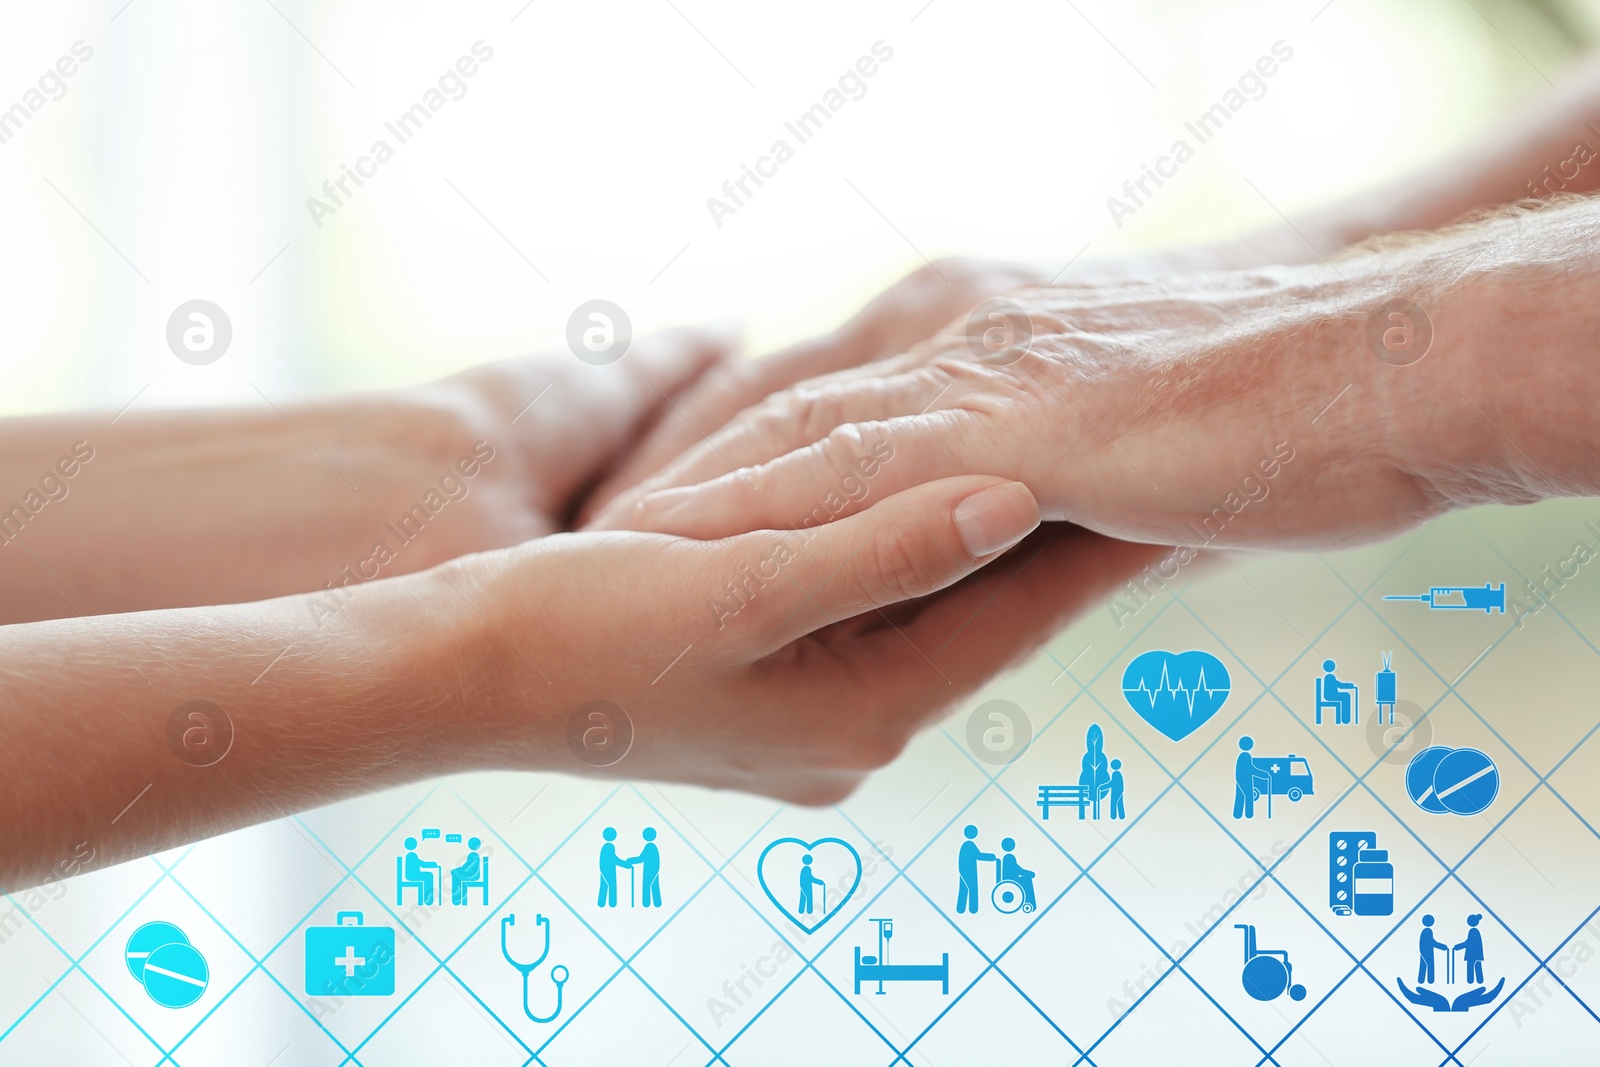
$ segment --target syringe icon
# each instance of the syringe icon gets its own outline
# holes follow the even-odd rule
[[[1432,587],[1428,594],[1412,595],[1386,595],[1383,600],[1412,600],[1426,603],[1432,610],[1481,610],[1486,614],[1496,611],[1503,614],[1506,607],[1506,587],[1504,581],[1496,588],[1487,583],[1482,587]]]

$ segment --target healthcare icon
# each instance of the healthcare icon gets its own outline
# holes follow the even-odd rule
[[[1080,762],[1080,773],[1077,785],[1040,785],[1037,802],[1046,821],[1053,807],[1076,806],[1080,821],[1090,814],[1094,820],[1100,820],[1103,811],[1110,820],[1126,819],[1125,788],[1121,759],[1108,759],[1104,751],[1103,729],[1097,724],[1091,724],[1086,735],[1086,751]]]
[[[957,907],[958,914],[979,911],[981,897],[979,866],[982,861],[995,863],[995,880],[990,894],[992,906],[1001,914],[1030,913],[1036,910],[1037,902],[1033,884],[1036,872],[1023,867],[1015,855],[1016,841],[1008,836],[1000,841],[1000,855],[984,851],[977,843],[978,828],[971,823],[963,828],[963,840],[959,848],[957,859],[959,885]]]
[[[1381,654],[1381,667],[1375,676],[1376,707],[1378,724],[1384,723],[1384,713],[1387,708],[1389,725],[1394,725],[1394,709],[1397,702],[1397,678],[1392,666],[1392,652],[1384,650]]]
[[[1407,793],[1415,804],[1423,810],[1435,814],[1476,815],[1487,809],[1498,795],[1500,780],[1497,766],[1487,754],[1477,749],[1430,746],[1419,751],[1408,764],[1405,776]]]
[[[1250,819],[1255,817],[1257,803],[1264,795],[1267,800],[1266,818],[1272,818],[1272,797],[1282,795],[1295,803],[1314,792],[1312,775],[1307,761],[1295,755],[1262,757],[1253,754],[1254,739],[1243,735],[1238,742],[1239,752],[1235,762],[1235,791],[1233,819]]]
[[[406,890],[414,890],[417,905],[432,906],[441,898],[445,869],[439,862],[423,858],[421,852],[430,841],[440,841],[449,846],[463,844],[463,835],[459,833],[443,833],[437,828],[423,828],[419,837],[406,837],[403,843],[405,852],[396,858],[396,905],[403,905]],[[464,905],[471,903],[471,890],[481,890],[480,904],[487,906],[489,890],[489,857],[481,852],[482,840],[475,836],[464,841],[468,851],[459,864],[449,870],[451,905]]]
[[[1292,982],[1292,967],[1286,950],[1264,950],[1257,947],[1255,925],[1235,924],[1235,928],[1243,930],[1244,948],[1244,964],[1240,979],[1245,990],[1255,1000],[1269,1002],[1278,999],[1286,992],[1293,1001],[1302,1001],[1307,995],[1306,986]]]
[[[853,846],[838,837],[827,837],[809,841],[786,836],[773,841],[764,848],[757,861],[757,880],[766,896],[789,921],[809,934],[813,934],[842,908],[859,886],[862,870],[860,855]]]
[[[537,1015],[531,1010],[529,984],[531,976],[545,961],[550,951],[551,935],[549,920],[541,914],[536,914],[535,925],[543,929],[543,948],[532,962],[519,962],[510,951],[508,941],[510,927],[515,925],[516,917],[513,912],[502,917],[502,952],[506,962],[521,974],[523,987],[523,1005],[525,1013],[531,1021],[542,1024],[553,1022],[562,1012],[564,986],[570,978],[570,970],[564,965],[557,964],[550,968],[549,977],[555,991],[553,1009],[546,1015]]]
[[[1335,725],[1348,725],[1359,722],[1359,697],[1358,688],[1355,684],[1338,678],[1335,672],[1337,663],[1331,659],[1325,659],[1322,664],[1323,673],[1316,678],[1315,707],[1315,723],[1321,726],[1324,709],[1333,711]]]
[[[125,958],[128,969],[154,1002],[166,1008],[178,1009],[194,1004],[204,993],[209,983],[209,968],[205,959],[178,927],[167,922],[150,922],[139,927],[130,936],[125,948]]]
[[[1148,724],[1173,741],[1181,741],[1213,717],[1223,705],[1232,689],[1228,670],[1215,655],[1201,650],[1191,650],[1180,653],[1152,650],[1137,656],[1126,668],[1122,681],[1124,696],[1131,708]]]
[[[1382,599],[1396,601],[1416,601],[1424,603],[1432,610],[1482,610],[1486,615],[1496,610],[1503,615],[1506,609],[1506,587],[1504,581],[1496,588],[1487,583],[1482,587],[1432,587],[1428,593],[1415,595],[1386,595]]]
[[[656,843],[658,834],[654,827],[645,827],[641,834],[642,846],[638,855],[626,859],[621,857],[616,846],[617,830],[607,826],[602,833],[603,842],[599,855],[600,882],[597,903],[600,907],[617,907],[619,899],[619,871],[625,868],[629,871],[629,906],[662,907],[660,884],[661,851]]]
[[[1474,914],[1467,917],[1467,930],[1462,941],[1454,945],[1438,940],[1435,931],[1435,918],[1431,915],[1422,916],[1422,930],[1419,936],[1419,963],[1415,989],[1408,987],[1402,978],[1395,979],[1402,993],[1409,1002],[1439,1012],[1465,1012],[1474,1007],[1489,1004],[1497,998],[1503,989],[1505,979],[1501,978],[1492,990],[1487,989],[1483,978],[1484,944],[1480,926],[1482,915]],[[1460,953],[1465,972],[1464,983],[1471,987],[1451,998],[1431,987],[1438,985],[1437,955],[1445,952],[1445,985],[1457,984],[1456,954]]]
[[[1394,908],[1394,871],[1386,850],[1377,849],[1377,835],[1372,832],[1332,832],[1329,836],[1329,906],[1335,915],[1382,916],[1392,915]]]
[[[390,926],[365,926],[362,911],[342,911],[337,913],[334,926],[308,927],[305,933],[305,991],[308,996],[348,997],[393,995],[395,988],[395,930]]]
[[[889,918],[870,918],[870,922],[877,924],[877,955],[863,956],[861,946],[854,947],[854,994],[860,995],[863,983],[877,983],[876,995],[884,995],[886,982],[922,981],[939,982],[945,996],[949,991],[949,954],[943,953],[939,964],[892,964],[888,962],[888,949],[894,934],[893,920]]]

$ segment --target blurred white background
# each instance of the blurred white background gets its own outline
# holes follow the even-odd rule
[[[0,412],[262,402],[252,383],[272,397],[409,383],[517,352],[559,347],[571,308],[599,296],[625,307],[636,329],[736,319],[757,353],[833,325],[894,279],[942,254],[1065,262],[1231,235],[1401,175],[1465,142],[1511,108],[1556,81],[1600,32],[1600,1],[1518,0],[1126,0],[753,4],[705,0],[474,3],[130,0],[41,4],[0,4],[0,110],[18,102],[77,40],[94,51],[54,98],[0,145]],[[1279,39],[1295,52],[1256,100],[1120,230],[1104,203]],[[705,206],[879,40],[894,51],[855,99],[720,228]],[[258,1065],[340,1061],[268,1008],[219,1019],[171,1062]],[[320,226],[306,205],[387,130],[479,41],[493,52],[454,98]],[[0,1045],[0,1063],[52,1062],[158,1062],[121,1021],[48,1006],[53,1046],[22,1029]],[[36,918],[76,955],[152,880],[126,871],[99,874]],[[586,786],[499,775],[461,786],[483,810],[528,816],[552,827],[587,814],[597,794]],[[172,309],[195,297],[218,302],[233,319],[233,347],[221,361],[200,368],[174,360],[163,335]],[[0,1033],[61,973],[61,955],[30,930],[0,952]],[[317,826],[367,848],[421,793],[319,812]],[[298,836],[283,825],[197,848],[188,868],[217,871]],[[892,813],[925,780],[931,747],[921,743],[858,803]],[[235,901],[270,911],[294,883],[325,880],[325,863],[285,850],[269,883]],[[1242,648],[1270,641],[1276,618],[1213,597],[1218,627]],[[1057,711],[1056,667],[1042,659],[995,690]],[[1258,564],[1256,578],[1270,589],[1310,589],[1319,561]],[[360,1062],[430,1062],[473,1045],[431,1046],[419,1036],[414,1048],[369,1049]],[[1507,551],[1538,541],[1538,520],[1499,514],[1489,520]],[[698,797],[695,818],[707,827],[746,819],[746,801]],[[1057,643],[1064,661],[1091,641],[1071,633]]]
[[[15,103],[79,39],[94,55],[0,150],[1,412],[121,405],[147,384],[141,407],[201,401],[261,402],[246,382],[284,393],[414,382],[491,357],[558,344],[567,314],[579,301],[601,295],[627,308],[639,330],[718,318],[743,322],[757,351],[832,324],[925,257],[960,254],[1061,261],[1234,233],[1276,217],[1249,182],[1287,214],[1405,172],[1458,144],[1567,68],[1577,49],[1533,4],[1499,0],[1175,2],[812,4],[797,8],[692,2],[478,4],[242,2],[216,5],[113,0],[104,4],[7,4],[0,18],[0,102]],[[1278,39],[1295,49],[1269,89],[1119,231],[1104,203]],[[705,205],[878,40],[895,50],[867,88],[719,230]],[[315,223],[305,203],[376,139],[480,39],[494,58],[338,212]],[[197,369],[174,360],[162,341],[167,315],[191,297],[217,301],[235,322],[234,350],[218,364]],[[1563,6],[1578,29],[1593,29],[1594,16]]]

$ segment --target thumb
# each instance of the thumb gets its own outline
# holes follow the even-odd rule
[[[772,651],[821,628],[886,605],[927,596],[957,582],[1024,538],[1041,522],[1037,502],[1024,484],[990,476],[961,476],[927,483],[894,495],[855,515],[815,528],[750,534],[729,540],[731,545],[767,543],[768,549],[755,570],[742,570],[740,576],[773,586],[776,595],[752,600],[763,605],[762,627]]]

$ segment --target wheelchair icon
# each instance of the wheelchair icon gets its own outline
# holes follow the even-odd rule
[[[1036,906],[1035,902],[1019,883],[1007,880],[998,882],[994,887],[991,894],[991,902],[996,911],[1002,914],[1012,914],[1020,910],[1024,913],[1032,913]]]

